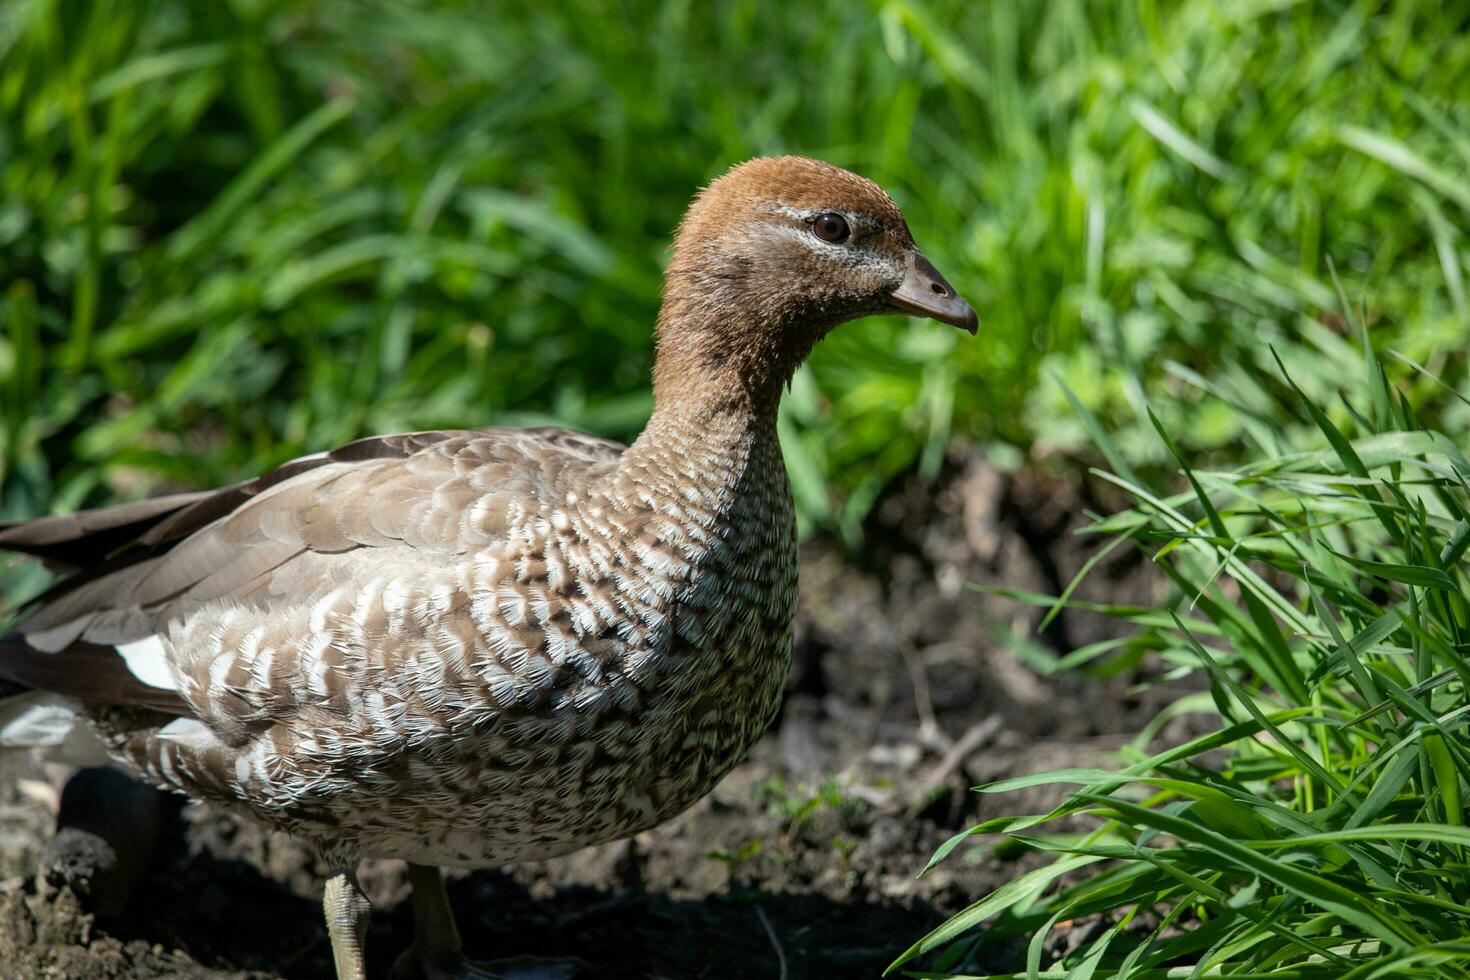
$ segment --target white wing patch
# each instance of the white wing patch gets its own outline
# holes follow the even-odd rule
[[[116,645],[117,650],[124,660],[129,670],[139,681],[152,687],[169,690],[177,690],[178,686],[166,660],[166,652],[160,637],[155,634],[141,640]]]

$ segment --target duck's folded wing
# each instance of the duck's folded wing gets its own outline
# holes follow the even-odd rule
[[[621,446],[558,429],[427,432],[362,440],[335,451],[295,460],[260,478],[231,487],[14,525],[0,530],[0,546],[72,565],[79,570],[40,598],[17,634],[0,641],[0,678],[101,703],[141,706],[188,715],[161,638],[169,623],[211,604],[257,608],[303,600],[344,583],[329,580],[342,563],[331,558],[367,548],[401,548],[403,555],[428,560],[460,554],[486,543],[497,535],[494,502],[539,494],[563,466],[614,458]]]
[[[0,524],[0,549],[25,553],[39,558],[56,571],[78,570],[136,541],[152,528],[179,512],[190,509],[193,505],[228,491],[200,491],[149,498],[130,503],[9,524]]]

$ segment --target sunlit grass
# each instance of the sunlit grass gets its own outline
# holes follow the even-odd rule
[[[932,953],[918,978],[967,974],[966,964],[1014,936],[1031,937],[1021,977],[1464,977],[1470,967],[1470,909],[1465,794],[1470,784],[1470,561],[1470,470],[1461,439],[1426,427],[1365,346],[1353,378],[1316,378],[1322,388],[1343,385],[1340,404],[1353,421],[1339,429],[1288,373],[1279,415],[1315,426],[1317,448],[1294,446],[1284,437],[1237,468],[1204,472],[1178,460],[1187,489],[1177,493],[1117,472],[1102,473],[1135,501],[1131,510],[1096,521],[1089,531],[1145,550],[1176,587],[1160,609],[1114,609],[1114,614],[1144,625],[1123,656],[1152,652],[1174,673],[1204,673],[1210,692],[1186,696],[1131,742],[1120,769],[1037,773],[980,788],[989,795],[1043,783],[1078,787],[1050,814],[994,818],[947,843],[935,860],[986,834],[1055,856],[1055,861],[1003,885],[914,946],[899,963]],[[1048,935],[1063,921],[1097,923],[1089,938],[1057,962],[1043,962]],[[1209,715],[1215,730],[1181,744],[1159,744],[1166,721],[1187,714]],[[1153,419],[1162,446],[1174,452],[1174,436]]]

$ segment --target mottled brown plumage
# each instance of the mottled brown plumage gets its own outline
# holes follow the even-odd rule
[[[654,414],[631,447],[558,429],[484,429],[379,437],[304,459],[237,486],[0,529],[0,544],[77,570],[48,595],[0,650],[0,675],[29,689],[0,707],[0,738],[84,754],[91,748],[160,786],[219,803],[306,839],[344,870],[366,856],[403,858],[417,865],[483,866],[550,856],[639,832],[688,807],[739,761],[772,718],[789,665],[796,578],[795,520],[774,422],[781,389],[814,344],[839,322],[897,307],[974,329],[974,315],[916,250],[901,213],[883,192],[863,178],[812,160],[786,157],[750,161],[698,195],[679,230],[659,316]],[[328,909],[341,976],[360,971],[360,901],[349,874],[329,888]],[[448,976],[462,969],[451,924],[428,922],[418,940],[421,967]],[[417,911],[433,921],[437,906],[427,898]]]

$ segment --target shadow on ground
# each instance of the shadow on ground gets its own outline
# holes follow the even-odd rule
[[[526,955],[576,958],[586,964],[583,976],[608,979],[701,978],[720,980],[780,975],[782,959],[790,978],[877,976],[892,958],[891,936],[916,936],[938,922],[938,913],[921,903],[829,898],[818,894],[772,892],[736,886],[711,896],[679,898],[637,887],[617,889],[579,885],[551,888],[508,872],[478,872],[455,879],[449,887],[470,956],[489,960]],[[149,879],[133,909],[99,927],[90,922],[69,893],[27,898],[16,891],[0,902],[0,957],[8,977],[193,977],[238,980],[249,978],[331,978],[334,973],[316,902],[244,861],[200,856]],[[372,870],[370,890],[395,896],[378,907],[369,941],[373,977],[386,977],[393,958],[410,943],[412,927],[400,869],[385,864]],[[24,945],[11,945],[22,935],[32,940]]]

